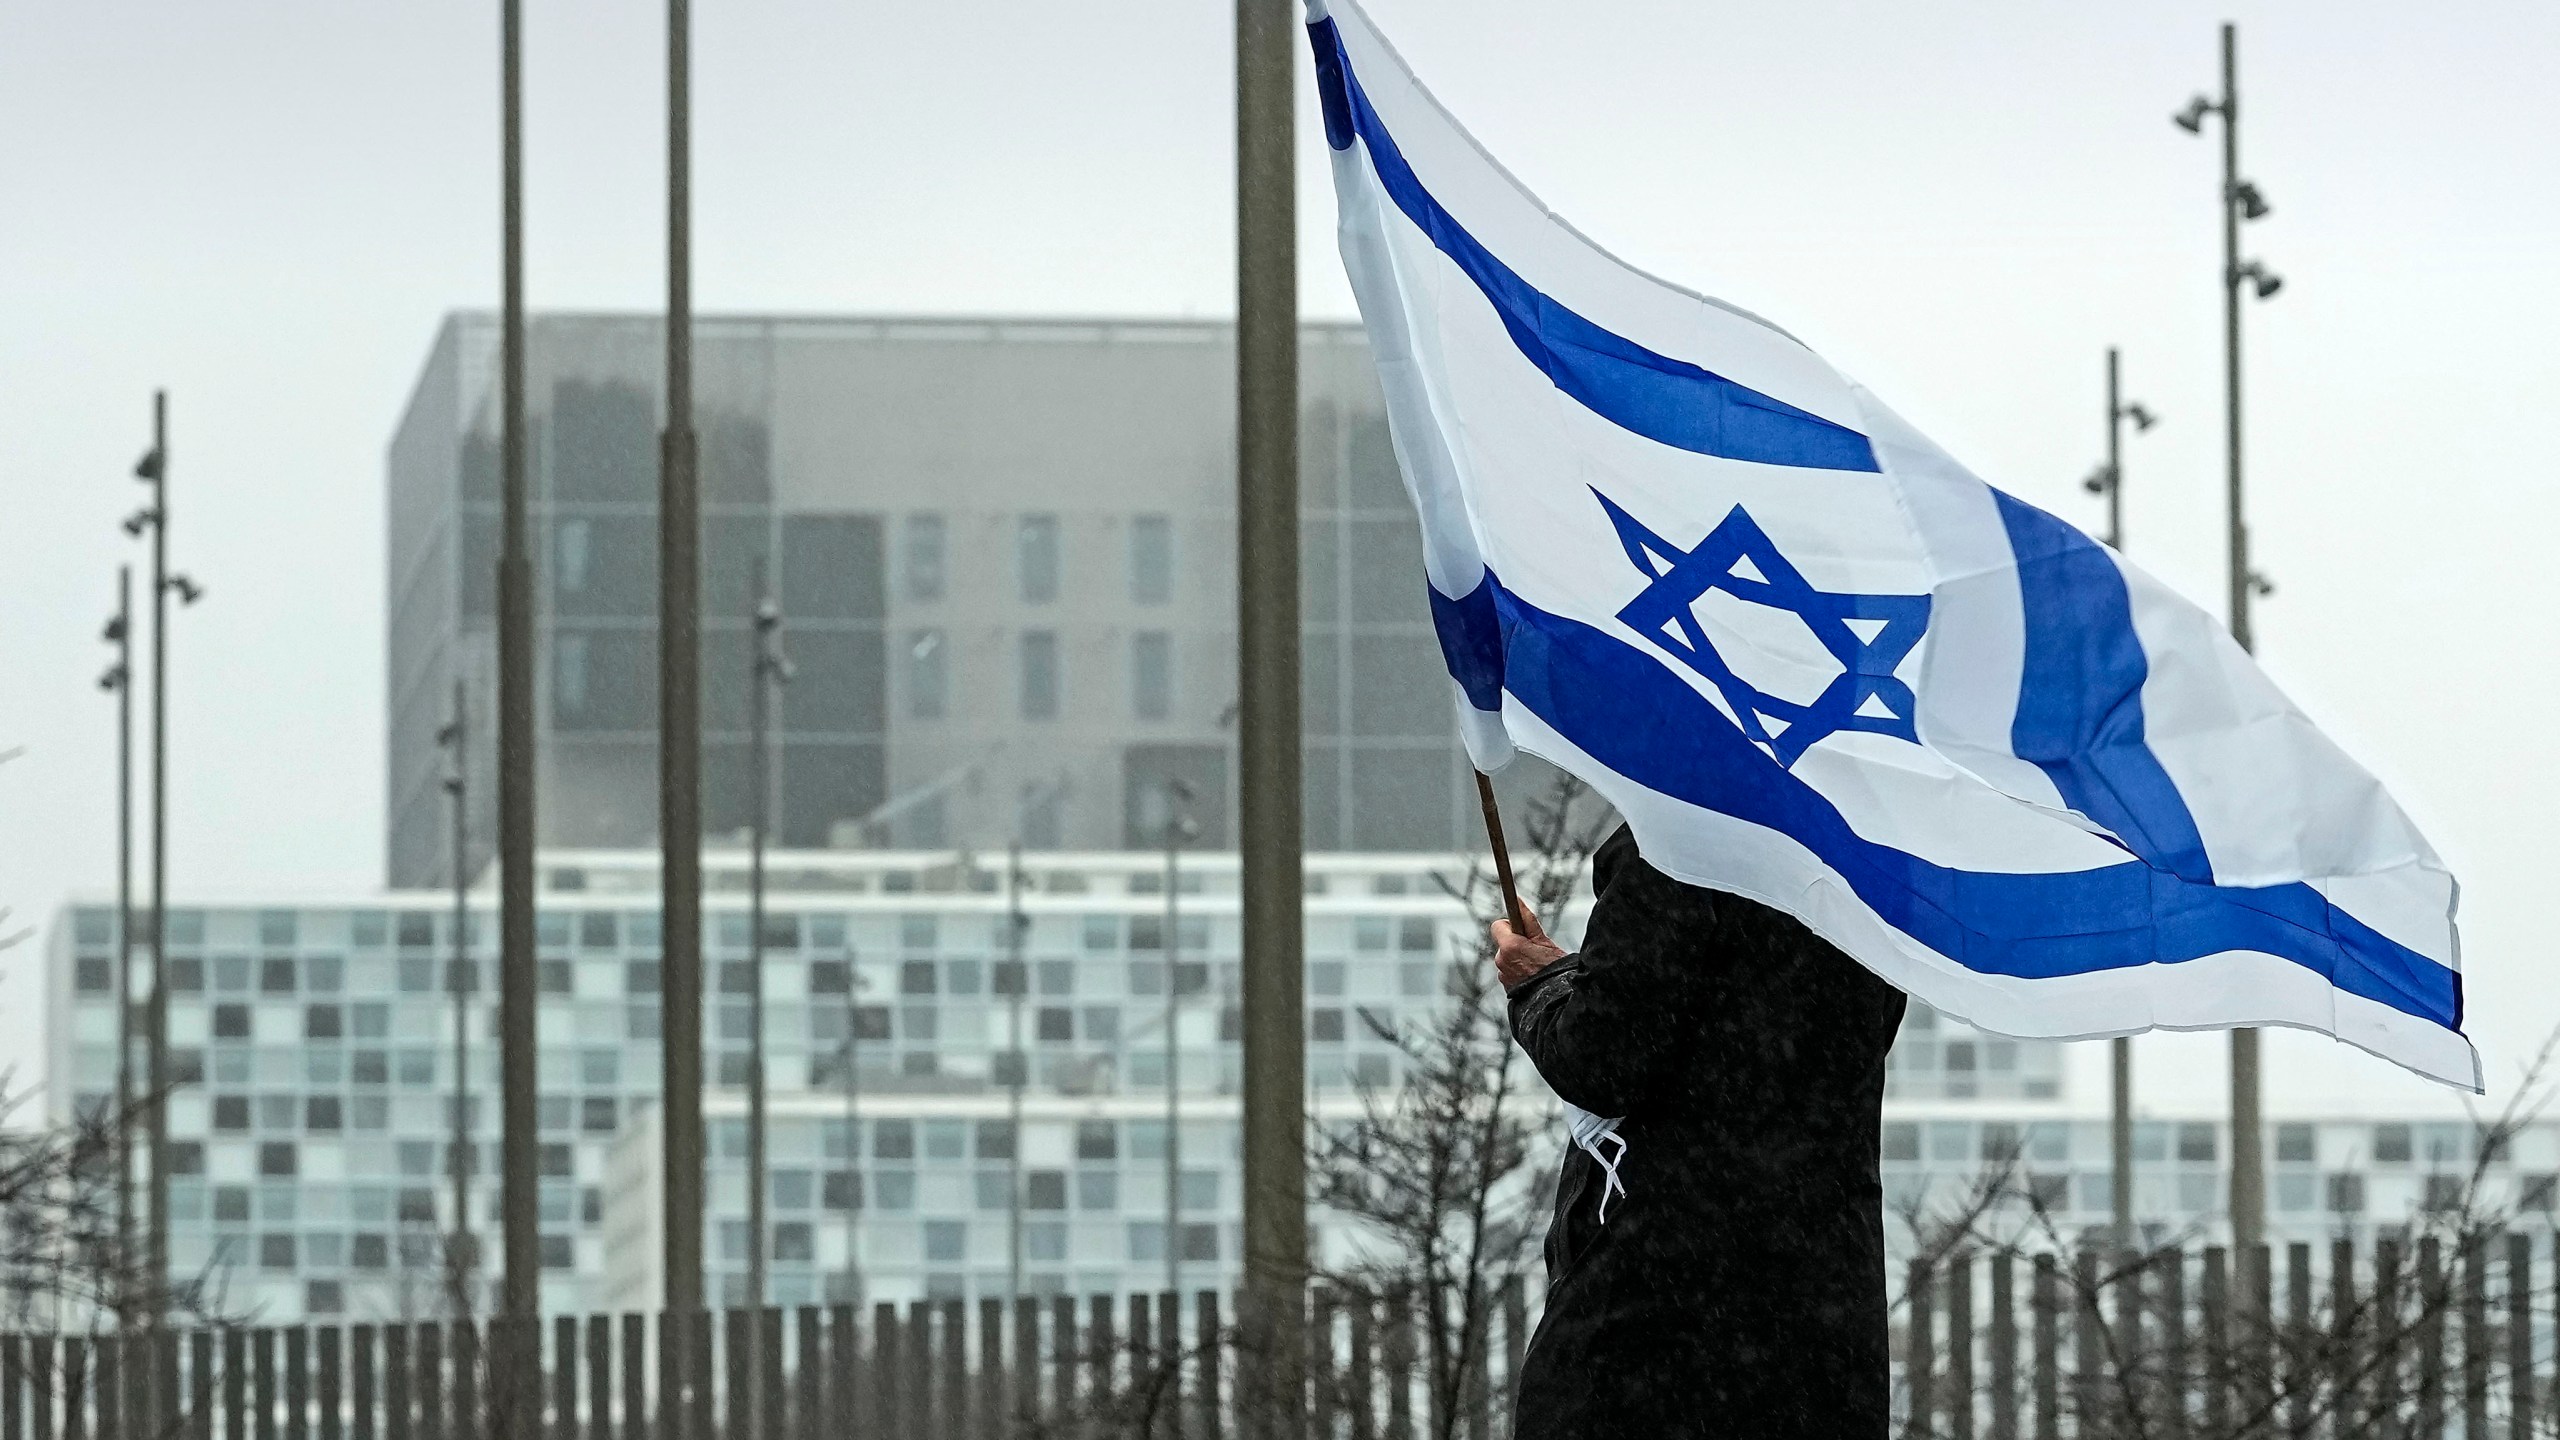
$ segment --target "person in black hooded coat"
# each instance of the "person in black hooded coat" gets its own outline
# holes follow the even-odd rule
[[[1671,880],[1646,862],[1623,825],[1592,858],[1596,900],[1579,954],[1565,955],[1530,922],[1527,936],[1498,921],[1494,933],[1513,1034],[1558,1096],[1596,1115],[1622,1117],[1617,1173],[1625,1188],[1600,1213],[1606,1174],[1592,1154],[1568,1143],[1544,1254],[1550,1289],[1517,1386],[1515,1440],[1712,1436],[1724,1440],[1881,1440],[1888,1430],[1888,1348],[1878,1143],[1886,1055],[1905,1009],[1905,995],[1793,919],[1756,901]]]

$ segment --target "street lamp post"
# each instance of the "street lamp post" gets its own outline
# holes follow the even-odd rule
[[[134,1110],[132,1075],[133,1035],[132,772],[131,567],[127,564],[118,571],[118,611],[105,627],[103,638],[116,647],[116,660],[102,676],[99,685],[117,695],[117,961],[115,980],[117,999],[117,1060],[113,1116],[117,1173],[115,1292],[119,1328],[131,1326],[135,1276],[134,1172],[131,1127]]]
[[[753,786],[750,869],[749,1004],[748,1208],[749,1274],[747,1306],[760,1310],[767,1304],[769,1244],[767,1207],[768,1195],[767,1104],[765,1049],[765,858],[772,811],[773,771],[770,740],[772,688],[789,682],[793,668],[780,649],[782,618],[778,604],[762,581],[753,616],[754,657],[750,691],[751,771]]]
[[[455,678],[450,720],[438,730],[437,741],[445,756],[444,790],[449,802],[452,905],[448,987],[451,999],[454,1081],[449,1162],[454,1220],[447,1257],[449,1301],[456,1321],[468,1320],[474,1307],[471,1284],[476,1258],[469,1216],[470,1185],[475,1170],[468,1063],[468,997],[476,982],[471,970],[467,900],[467,715],[464,682]]]
[[[2107,545],[2121,551],[2125,545],[2122,500],[2122,447],[2124,422],[2131,420],[2137,432],[2149,430],[2158,418],[2142,404],[2121,399],[2120,350],[2110,346],[2106,355],[2106,461],[2083,482],[2087,491],[2105,496],[2108,508]],[[2118,1247],[2130,1247],[2134,1239],[2133,1198],[2132,1043],[2130,1037],[2118,1036],[2111,1043],[2111,1137],[2113,1226]]]
[[[2244,287],[2261,300],[2272,298],[2284,282],[2260,261],[2240,259],[2239,231],[2243,222],[2264,218],[2271,210],[2254,184],[2239,177],[2237,134],[2236,27],[2226,22],[2220,28],[2223,93],[2218,101],[2198,94],[2172,119],[2183,130],[2200,135],[2208,114],[2222,120],[2222,208],[2229,612],[2231,632],[2243,650],[2252,650],[2251,599],[2272,593],[2272,583],[2251,567],[2243,498],[2241,311]],[[2265,1192],[2261,1110],[2260,1033],[2243,1027],[2231,1032],[2231,1162],[2229,1202],[2234,1248],[2243,1257],[2254,1256],[2264,1238]]]
[[[156,1325],[165,1325],[169,1250],[168,1110],[167,837],[167,642],[168,596],[176,593],[182,605],[193,605],[204,593],[189,577],[168,570],[169,462],[166,391],[154,391],[152,446],[135,468],[136,478],[152,486],[152,501],[124,522],[128,534],[137,536],[147,527],[152,534],[151,983],[145,1018],[149,1177],[146,1206],[150,1219],[146,1265],[149,1302]],[[156,1413],[168,1413],[174,1402],[174,1376],[165,1356],[154,1377]]]

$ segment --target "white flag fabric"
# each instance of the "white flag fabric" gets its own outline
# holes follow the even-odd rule
[[[2066,523],[1987,485],[1776,325],[1627,267],[1547,211],[1438,106],[1350,0],[1309,0],[1310,37],[1340,206],[1340,244],[1380,371],[1397,457],[1422,523],[1424,569],[1468,749],[1488,772],[1524,748],[1587,780],[1627,818],[1648,861],[1671,876],[1771,903],[1925,1002],[1993,1033],[2072,1038],[2164,1030],[2287,1025],[2335,1036],[2437,1080],[2477,1090],[2480,1062],[2463,1032],[2452,875],[2386,793],[2285,698],[2211,617]]]

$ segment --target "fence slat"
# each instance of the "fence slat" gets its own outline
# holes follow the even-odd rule
[[[2507,1235],[2506,1282],[2509,1392],[2510,1440],[2531,1440],[2534,1431],[2535,1387],[2533,1317],[2532,1243],[2529,1235],[2518,1233]]]
[[[444,1355],[444,1329],[439,1323],[425,1322],[413,1327],[413,1361],[416,1371],[413,1387],[418,1407],[417,1440],[445,1440],[451,1433],[447,1428]]]
[[[785,1440],[784,1341],[781,1309],[767,1306],[754,1312],[756,1377],[755,1440]]]
[[[1321,1288],[1314,1293],[1308,1312],[1307,1362],[1310,1387],[1310,1433],[1322,1440],[1333,1440],[1340,1399],[1336,1376],[1334,1335],[1338,1308],[1337,1296],[1329,1289]]]
[[[2203,1264],[2201,1345],[2204,1351],[2202,1414],[2206,1433],[2217,1436],[2227,1433],[2230,1425],[2232,1368],[2230,1344],[2228,1252],[2221,1246],[2206,1248]]]
[[[883,1301],[875,1306],[873,1325],[873,1382],[871,1388],[875,1432],[882,1437],[897,1437],[901,1440],[912,1434],[904,1377],[904,1350],[908,1341],[895,1306]]]
[[[191,1399],[187,1432],[190,1440],[212,1440],[216,1389],[215,1340],[214,1332],[199,1330],[190,1335],[191,1376],[188,1392]]]
[[[1975,1331],[1973,1313],[1973,1258],[1960,1251],[1949,1258],[1945,1280],[1945,1409],[1948,1422],[1944,1432],[1953,1440],[1973,1440],[1975,1429],[1973,1354]]]
[[[1129,1431],[1136,1440],[1161,1440],[1165,1430],[1161,1388],[1166,1355],[1178,1341],[1170,1340],[1160,1351],[1155,1340],[1155,1308],[1146,1295],[1131,1295],[1128,1306],[1129,1360],[1131,1403]]]
[[[30,1430],[33,1440],[55,1440],[55,1398],[59,1388],[59,1376],[56,1367],[53,1338],[48,1335],[37,1335],[29,1339],[27,1355]]]
[[[343,1327],[329,1326],[320,1329],[315,1336],[316,1360],[315,1384],[317,1408],[317,1432],[320,1440],[344,1440],[344,1392],[343,1345],[346,1333]]]
[[[1222,1402],[1224,1358],[1229,1347],[1221,1320],[1220,1297],[1215,1290],[1201,1290],[1195,1296],[1195,1330],[1200,1357],[1197,1372],[1196,1434],[1204,1440],[1221,1440],[1225,1433],[1225,1413]]]
[[[1096,1414],[1105,1412],[1116,1398],[1116,1341],[1112,1308],[1107,1296],[1096,1295],[1089,1298],[1090,1314],[1086,1341],[1090,1374],[1090,1402]]]
[[[792,1440],[823,1440],[823,1393],[827,1373],[823,1358],[823,1312],[814,1305],[801,1305],[794,1312],[794,1387],[789,1428],[784,1433]]]
[[[610,1428],[615,1440],[650,1440],[648,1401],[649,1361],[647,1317],[638,1313],[625,1313],[620,1320],[620,1384],[621,1402],[618,1425]],[[599,1436],[604,1435],[606,1427],[599,1425]]]
[[[1008,1392],[1008,1411],[1016,1431],[1028,1430],[1040,1414],[1039,1395],[1043,1368],[1039,1326],[1039,1304],[1033,1297],[1017,1296],[1012,1307],[1012,1334]]]
[[[65,1440],[89,1440],[88,1408],[87,1399],[89,1345],[84,1337],[73,1335],[63,1337],[61,1366],[62,1426]]]
[[[982,1297],[978,1305],[977,1385],[974,1400],[974,1435],[977,1440],[1000,1440],[1006,1430],[1009,1411],[1008,1373],[1005,1361],[1007,1308],[1002,1298]]]
[[[2314,1295],[2311,1246],[2306,1243],[2294,1243],[2287,1246],[2287,1329],[2279,1349],[2288,1403],[2288,1433],[2296,1440],[2310,1440],[2320,1377],[2313,1317]]]
[[[1989,1261],[1988,1328],[1989,1408],[1990,1440],[2018,1440],[2016,1379],[2017,1341],[2014,1307],[2014,1257],[2005,1250],[1994,1254]]]
[[[126,1336],[121,1333],[100,1336],[95,1355],[96,1427],[100,1440],[124,1440],[124,1401]]]
[[[1904,1363],[1908,1400],[1905,1432],[1908,1437],[1925,1437],[1932,1433],[1935,1407],[1934,1275],[1927,1259],[1915,1259],[1909,1265],[1905,1290],[1907,1314]]]
[[[2048,1253],[2035,1256],[2031,1292],[2033,1424],[2034,1440],[2059,1440],[2059,1353],[2060,1271],[2055,1257]]]
[[[1411,1398],[1412,1374],[1415,1357],[1415,1340],[1412,1315],[1413,1300],[1409,1291],[1399,1286],[1388,1297],[1385,1374],[1387,1391],[1386,1440],[1412,1440],[1414,1431]]]
[[[1059,1295],[1052,1298],[1052,1344],[1051,1359],[1053,1377],[1050,1415],[1061,1425],[1073,1414],[1078,1403],[1079,1377],[1079,1347],[1076,1334],[1078,1321],[1075,1303],[1071,1296]]]
[[[2445,1429],[2444,1321],[2451,1297],[2451,1279],[2444,1262],[2440,1240],[2432,1235],[2420,1240],[2418,1270],[2418,1310],[2416,1332],[2418,1379],[2418,1434],[2426,1440],[2439,1440]]]
[[[686,1317],[682,1325],[684,1372],[682,1391],[684,1434],[691,1440],[715,1440],[715,1371],[713,1361],[717,1328],[715,1312],[703,1308]]]
[[[581,1320],[572,1314],[553,1317],[547,1388],[540,1363],[524,1368],[511,1354],[517,1347],[493,1340],[492,1356],[503,1358],[508,1372],[516,1376],[494,1403],[505,1405],[504,1423],[493,1428],[492,1435],[500,1440],[582,1440],[581,1402],[583,1371],[580,1361]],[[511,1327],[519,1324],[528,1358],[540,1361],[541,1326],[538,1319],[509,1321]],[[549,1425],[544,1427],[545,1389],[549,1392]],[[520,1395],[527,1401],[519,1414],[514,1401]]]
[[[1377,1424],[1375,1384],[1376,1308],[1371,1296],[1360,1294],[1348,1298],[1348,1361],[1345,1388],[1351,1440],[1375,1440]],[[1517,1363],[1506,1370],[1506,1393],[1516,1393]]]
[[[24,1339],[15,1333],[0,1337],[0,1440],[26,1440],[26,1404],[27,1376]]]
[[[722,1312],[722,1370],[725,1402],[723,1440],[763,1440],[755,1419],[752,1321],[755,1313],[738,1307]]]
[[[849,1302],[832,1306],[828,1312],[827,1340],[829,1353],[832,1414],[836,1417],[836,1423],[849,1429],[862,1440],[877,1440],[874,1436],[853,1427],[860,1425],[857,1376],[860,1343],[855,1311]],[[823,1440],[836,1429],[830,1425],[825,1431],[813,1436],[811,1440]]]
[[[375,1328],[370,1324],[354,1326],[349,1333],[349,1372],[351,1395],[350,1440],[376,1440],[377,1430],[375,1421],[377,1398],[375,1355]]]
[[[2373,1368],[2370,1398],[2371,1428],[2386,1428],[2402,1411],[2405,1389],[2403,1293],[2407,1264],[2403,1245],[2395,1238],[2386,1238],[2377,1243],[2371,1333],[2380,1358]]]
[[[2114,1432],[2109,1422],[2100,1257],[2095,1248],[2081,1248],[2074,1258],[2073,1307],[2073,1407],[2076,1417],[2077,1435],[2085,1440]]]
[[[2489,1386],[2492,1346],[2488,1330],[2487,1273],[2489,1244],[2485,1233],[2468,1236],[2462,1247],[2462,1375],[2464,1434],[2467,1438],[2488,1436]]]
[[[683,1318],[670,1311],[657,1314],[655,1409],[633,1423],[652,1426],[655,1440],[683,1440],[687,1420],[684,1395],[687,1366],[688,1328]]]
[[[479,1440],[486,1434],[482,1427],[481,1332],[467,1316],[449,1325],[450,1346],[451,1394],[447,1433],[459,1440]],[[516,1333],[507,1321],[508,1328],[497,1333],[512,1334],[522,1348],[509,1346],[506,1359],[515,1362],[498,1368],[502,1386],[518,1374],[538,1381],[540,1362],[538,1328],[528,1326],[524,1333]],[[485,1397],[492,1402],[513,1402],[522,1392],[509,1385],[498,1394]],[[538,1440],[539,1428],[536,1424],[523,1440]],[[534,1392],[538,1407],[539,1389]]]
[[[2330,1265],[2330,1314],[2326,1340],[2329,1369],[2328,1384],[2331,1415],[2328,1431],[2331,1440],[2353,1440],[2360,1424],[2361,1375],[2358,1363],[2360,1336],[2369,1333],[2368,1317],[2361,1315],[2356,1279],[2354,1242],[2342,1237],[2332,1242]]]
[[[287,1440],[309,1440],[309,1420],[308,1327],[297,1326],[286,1331],[283,1338],[285,1424],[284,1433]]]
[[[221,1331],[221,1385],[224,1440],[246,1440],[248,1415],[247,1362],[248,1347],[246,1333],[237,1329]]]

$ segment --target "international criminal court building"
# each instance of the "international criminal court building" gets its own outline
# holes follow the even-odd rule
[[[1232,329],[1221,324],[739,317],[699,323],[696,358],[703,497],[707,1045],[712,1294],[742,1298],[747,1264],[744,1114],[750,615],[761,592],[778,600],[793,674],[777,709],[766,1041],[773,1106],[769,1250],[773,1302],[1115,1292],[1231,1285],[1239,1256]],[[172,1266],[236,1314],[394,1319],[441,1314],[440,1246],[454,1216],[450,814],[437,738],[460,682],[468,713],[468,979],[484,983],[494,930],[494,575],[499,521],[495,321],[461,314],[441,327],[388,452],[387,886],[321,899],[176,895],[169,918]],[[662,329],[653,318],[536,316],[528,351],[538,664],[541,1261],[546,1309],[645,1308],[657,1295],[656,493]],[[1301,430],[1309,1091],[1319,1123],[1402,1078],[1405,1061],[1371,1026],[1428,1020],[1449,966],[1478,963],[1469,909],[1448,894],[1482,841],[1380,402],[1356,326],[1305,328]],[[2104,1097],[2065,1094],[2060,1046],[1984,1037],[1917,1008],[1893,1056],[1881,1177],[1896,1208],[1960,1198],[1988,1158],[2015,1153],[2037,1208],[2074,1229],[2108,1219]],[[2460,1128],[2334,1116],[2271,1125],[2275,1233],[2313,1235],[2405,1217],[2469,1164]],[[116,1034],[112,897],[69,904],[49,937],[50,1107],[58,1119],[112,1094]],[[2137,1209],[2168,1234],[2212,1219],[2228,1158],[2220,1126],[2201,1116],[2147,1118],[2137,1132]],[[477,982],[466,1003],[474,1229],[495,1238],[495,993]],[[2526,1203],[2549,1205],[2560,1137],[2539,1125],[2498,1162]],[[1024,848],[1019,987],[1004,857]],[[1543,783],[1527,763],[1503,777],[1515,821]],[[1189,821],[1168,896],[1168,816]],[[1317,1214],[1320,1244],[1347,1244],[1343,1225]],[[1165,1123],[1170,1059],[1180,1128]]]

